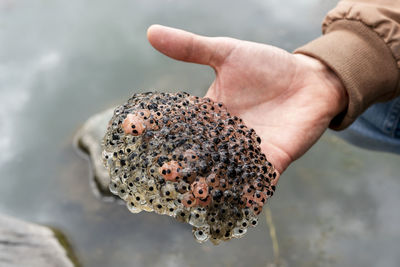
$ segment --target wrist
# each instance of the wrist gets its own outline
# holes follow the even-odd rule
[[[322,95],[326,98],[327,108],[327,115],[332,119],[346,110],[348,105],[348,95],[346,90],[342,82],[339,78],[334,71],[332,71],[329,67],[319,60],[315,58],[306,55],[300,54],[293,55],[302,63],[298,66],[304,70],[302,70],[304,77],[303,79],[305,83],[316,85],[319,90],[323,90],[324,94]]]

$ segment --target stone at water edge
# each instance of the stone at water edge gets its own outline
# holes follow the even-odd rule
[[[53,230],[46,227],[26,222],[0,214],[0,266],[5,267],[19,267],[23,266],[38,267],[73,267],[74,263],[68,257],[68,253],[63,246],[61,246],[59,241]],[[73,257],[75,262],[77,260]]]
[[[186,93],[147,93],[134,95],[126,103],[116,108],[104,139],[104,162],[111,174],[110,191],[126,201],[129,210],[134,213],[144,210],[168,215],[192,225],[195,238],[201,243],[209,239],[214,243],[243,236],[249,226],[257,224],[257,216],[268,198],[273,195],[279,175],[260,149],[261,140],[252,129],[247,128],[240,118],[230,115],[222,104],[214,102],[207,98],[194,97]]]
[[[110,108],[89,118],[79,130],[73,139],[76,147],[86,154],[88,154],[91,165],[91,180],[94,191],[104,199],[110,200],[110,197],[116,197],[109,190],[110,177],[108,171],[104,166],[102,158],[102,150],[101,143],[104,136],[104,133],[107,129],[108,123],[113,114],[114,108]]]

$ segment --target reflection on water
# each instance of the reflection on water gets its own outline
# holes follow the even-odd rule
[[[0,2],[0,152],[0,212],[60,228],[67,234],[84,266],[244,266],[248,265],[263,266],[274,261],[273,243],[263,213],[258,227],[251,229],[245,237],[216,247],[210,244],[200,245],[194,242],[187,225],[177,223],[168,217],[149,213],[131,215],[125,207],[100,201],[90,192],[88,162],[77,156],[72,147],[72,137],[80,125],[91,115],[121,102],[134,92],[156,89],[163,91],[185,90],[199,96],[204,94],[213,77],[213,72],[206,67],[174,62],[156,53],[147,43],[144,35],[149,24],[157,23],[174,26],[204,34],[229,36],[277,45],[290,50],[319,35],[322,17],[336,2],[325,0],[292,0],[208,1],[194,2],[174,0],[141,1],[137,0],[100,1],[0,1]],[[400,201],[399,156],[365,151],[349,146],[329,133],[304,157],[293,165],[282,177],[276,195],[269,203],[279,245],[279,256],[290,266],[397,266],[400,261],[398,252],[400,212],[397,205]]]

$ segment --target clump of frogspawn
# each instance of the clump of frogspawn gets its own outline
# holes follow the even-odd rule
[[[109,170],[111,179],[110,191],[126,201],[129,210],[135,214],[143,210],[168,215],[193,226],[193,233],[198,242],[203,242],[209,239],[216,245],[221,241],[244,236],[248,227],[257,225],[257,217],[268,198],[273,195],[279,174],[267,160],[260,148],[261,139],[256,134],[254,130],[246,127],[240,118],[230,115],[221,103],[214,103],[211,99],[192,96],[186,93],[146,93],[133,95],[126,104],[116,108],[104,139],[104,161]]]

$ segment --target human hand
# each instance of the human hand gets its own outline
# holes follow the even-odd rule
[[[230,113],[241,117],[248,127],[254,128],[256,132],[262,139],[261,148],[276,169],[281,173],[295,160],[304,154],[319,138],[327,128],[333,118],[346,108],[348,99],[346,92],[337,76],[318,60],[301,54],[292,54],[273,46],[223,37],[204,37],[180,30],[153,24],[148,30],[148,39],[154,48],[172,58],[183,61],[208,65],[215,69],[216,77],[208,91],[206,96],[215,101],[224,103]]]

